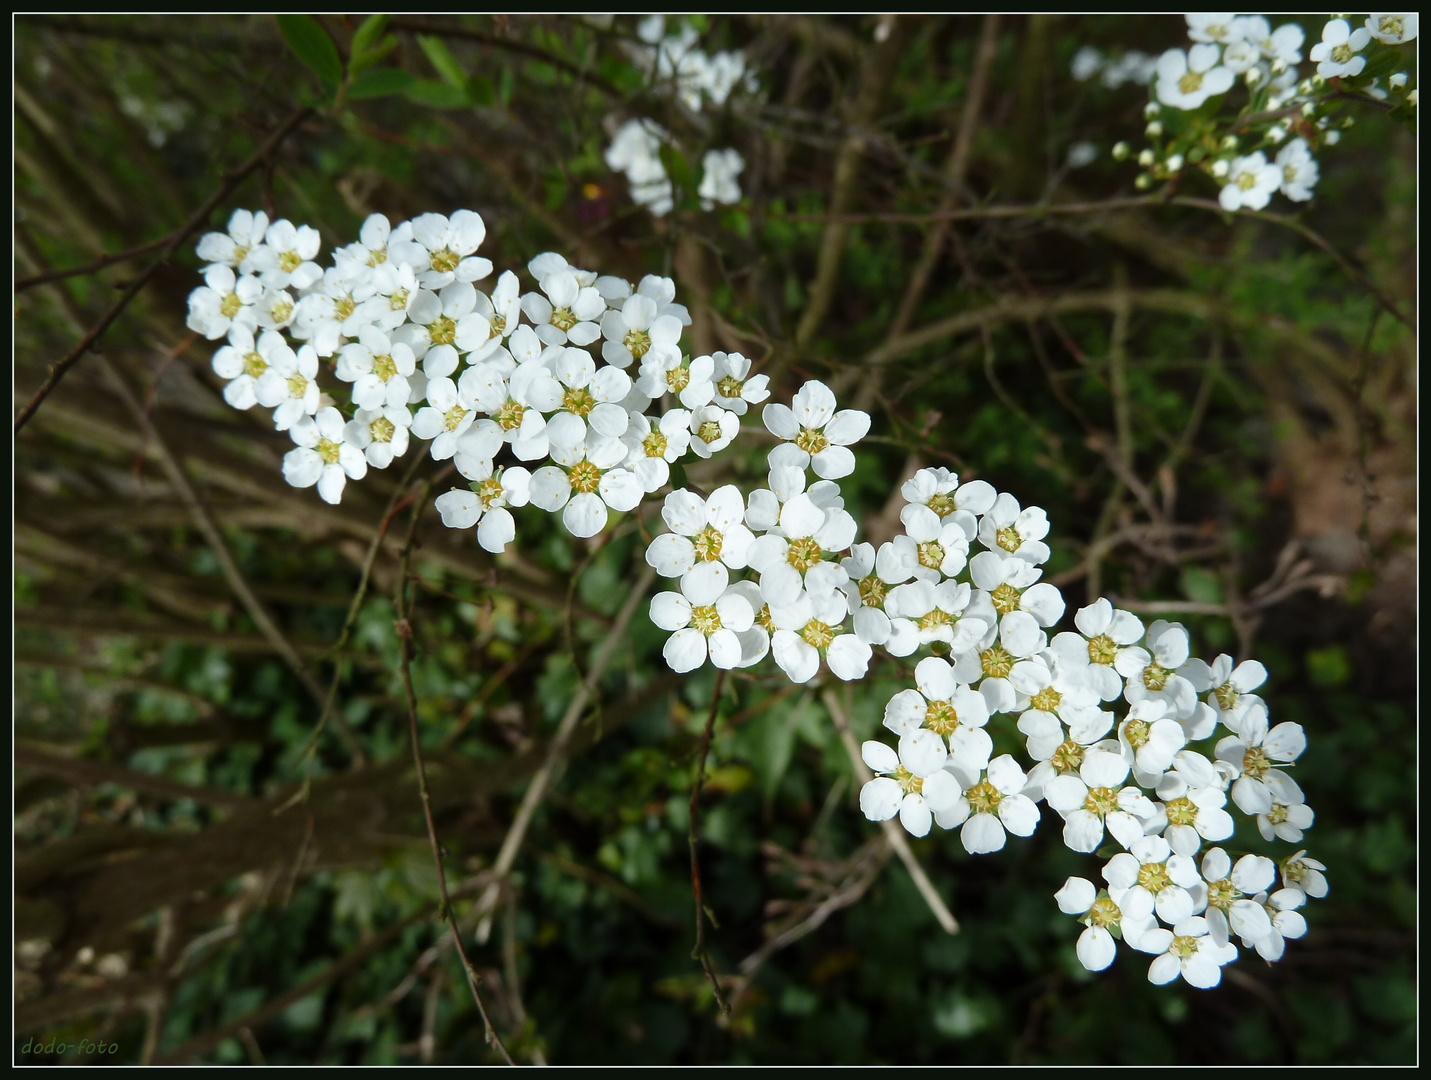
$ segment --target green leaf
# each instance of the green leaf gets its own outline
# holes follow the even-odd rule
[[[1201,603],[1214,604],[1222,603],[1224,599],[1222,586],[1216,575],[1200,567],[1188,566],[1183,571],[1181,577],[1181,586],[1184,593],[1190,600]]]
[[[376,98],[400,93],[407,89],[415,82],[415,78],[408,72],[395,68],[388,67],[366,71],[356,77],[350,85],[348,96],[355,99]]]
[[[472,104],[479,106],[490,107],[496,104],[496,90],[491,79],[481,74],[472,75],[467,81],[466,86],[467,97]]]
[[[697,185],[690,165],[681,153],[671,143],[663,143],[659,151],[661,160],[666,169],[668,175],[676,186],[694,191]]]
[[[415,80],[405,90],[406,96],[414,102],[434,108],[448,109],[465,107],[468,103],[465,93],[462,89],[437,80]]]
[[[389,15],[385,13],[375,13],[366,18],[353,35],[350,50],[351,63],[356,63],[357,59],[371,50],[381,37],[389,19]]]
[[[684,465],[678,461],[670,464],[670,481],[672,490],[679,490],[686,487],[688,483],[686,472]]]
[[[311,15],[276,15],[281,34],[296,56],[326,83],[336,86],[342,79],[342,66],[337,49],[329,35]]]
[[[465,92],[468,80],[465,70],[447,46],[440,38],[430,35],[418,35],[417,40],[433,67],[448,84]]]

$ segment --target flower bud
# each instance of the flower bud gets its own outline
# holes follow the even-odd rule
[[[1149,102],[1144,109],[1144,113],[1145,119],[1152,119],[1160,114],[1161,110],[1161,106],[1156,102]]]
[[[1151,175],[1144,173],[1138,176],[1135,181],[1135,187],[1139,190],[1146,190],[1151,186],[1153,181]]]
[[[1222,139],[1220,144],[1223,149],[1228,150],[1236,149],[1238,145],[1238,140],[1236,136],[1229,134]]]
[[[1137,160],[1139,165],[1145,168],[1151,167],[1155,160],[1155,155],[1151,149],[1144,149],[1139,155]]]
[[[1406,85],[1408,81],[1408,75],[1404,72],[1399,72],[1392,74],[1389,78],[1389,82],[1392,89],[1399,90],[1403,89]]]
[[[1145,134],[1149,137],[1157,137],[1162,134],[1163,128],[1161,122],[1156,120],[1149,123],[1145,129]]]
[[[1183,155],[1179,154],[1174,154],[1166,160],[1166,166],[1169,172],[1176,172],[1182,168],[1184,163]]]
[[[1336,131],[1328,131],[1325,136],[1325,142],[1329,145],[1335,145],[1340,139],[1340,132]]]
[[[1341,127],[1344,129],[1348,129],[1354,126],[1355,121],[1352,116],[1348,115],[1342,120]]]
[[[1304,117],[1312,117],[1316,111],[1316,105],[1312,102],[1308,102],[1303,104],[1300,111]]]
[[[1317,89],[1324,88],[1327,84],[1326,78],[1319,74],[1315,74],[1311,80],[1312,86]]]
[[[1115,160],[1122,161],[1127,159],[1131,153],[1129,144],[1125,141],[1120,141],[1112,147],[1112,155]]]
[[[1271,73],[1274,75],[1279,75],[1283,73],[1287,70],[1287,63],[1283,60],[1279,58],[1272,62],[1271,67]]]
[[[1247,70],[1244,75],[1244,81],[1250,86],[1256,87],[1262,80],[1262,73],[1256,66]]]
[[[1227,161],[1223,159],[1215,160],[1210,168],[1213,176],[1219,179],[1225,178],[1229,170],[1229,165]]]
[[[1414,107],[1417,105],[1417,90],[1414,89],[1408,93],[1406,99],[1408,103]]]
[[[1309,79],[1303,79],[1298,85],[1298,92],[1303,95],[1310,95],[1314,89],[1313,82]]]

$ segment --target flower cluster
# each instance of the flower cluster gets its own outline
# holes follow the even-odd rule
[[[1345,17],[1330,18],[1321,29],[1321,40],[1304,52],[1307,34],[1299,23],[1287,22],[1274,28],[1266,16],[1225,13],[1194,13],[1185,15],[1190,47],[1169,49],[1156,60],[1152,99],[1144,111],[1150,145],[1138,154],[1140,189],[1174,177],[1190,166],[1204,172],[1220,186],[1219,201],[1225,210],[1264,209],[1276,192],[1295,202],[1309,201],[1320,174],[1315,152],[1340,140],[1340,130],[1352,124],[1352,118],[1338,115],[1347,98],[1360,94],[1383,99],[1396,92],[1408,110],[1415,108],[1416,93],[1406,72],[1392,71],[1402,63],[1397,47],[1416,38],[1417,13],[1371,13],[1359,27]],[[1082,50],[1075,59],[1074,77],[1088,78],[1105,67],[1095,50]],[[1238,84],[1248,93],[1233,116],[1223,111],[1222,103]],[[1132,153],[1126,142],[1113,150],[1120,160]],[[1298,73],[1304,60],[1317,66],[1310,76]]]
[[[693,26],[683,25],[668,34],[663,15],[649,15],[637,27],[641,44],[630,47],[635,62],[659,85],[667,85],[688,109],[699,113],[705,100],[720,107],[738,87],[753,92],[758,86],[740,51],[723,51],[710,55],[697,46],[699,34]],[[661,157],[662,146],[675,145],[668,131],[647,117],[629,119],[616,130],[604,156],[608,167],[627,176],[633,201],[661,217],[675,207],[674,188]],[[737,204],[742,197],[738,179],[746,162],[735,148],[708,149],[702,158],[701,179],[696,192],[704,209]]]
[[[198,244],[206,282],[189,296],[189,326],[209,339],[228,338],[212,359],[215,372],[227,381],[224,398],[237,409],[265,406],[297,445],[283,459],[284,478],[337,504],[347,481],[388,466],[408,452],[412,440],[426,440],[433,459],[450,460],[469,485],[438,496],[436,506],[449,528],[474,528],[481,547],[500,553],[516,534],[510,508],[533,504],[556,514],[574,536],[593,537],[607,525],[610,511],[626,512],[669,481],[669,467],[687,455],[705,457],[729,444],[749,403],[763,398],[763,376],[749,378],[749,361],[737,354],[684,358],[679,341],[690,318],[669,278],[646,276],[638,284],[576,268],[555,252],[537,255],[526,266],[536,288],[524,293],[516,272],[502,272],[489,295],[474,286],[494,273],[491,261],[477,254],[486,230],[475,211],[423,215],[394,227],[380,214],[365,220],[357,242],[336,251],[328,268],[318,266],[318,232],[240,209],[223,232],[206,234]],[[681,406],[662,412],[657,403],[677,395]],[[499,461],[504,451],[522,465]],[[332,382],[349,384],[341,396]]]

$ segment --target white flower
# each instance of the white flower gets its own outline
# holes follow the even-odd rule
[[[1249,815],[1269,813],[1275,800],[1287,804],[1303,803],[1301,790],[1290,777],[1273,766],[1292,762],[1305,750],[1306,741],[1302,726],[1287,721],[1269,730],[1267,709],[1260,702],[1243,715],[1238,734],[1226,737],[1216,745],[1216,758],[1231,765],[1238,777],[1232,786],[1232,797],[1238,808]]]
[[[1210,786],[1191,790],[1176,798],[1168,799],[1163,805],[1162,811],[1169,823],[1163,835],[1174,852],[1180,855],[1195,855],[1203,841],[1218,842],[1233,836],[1234,820],[1223,808],[1227,798],[1220,787]]]
[[[1230,944],[1218,945],[1208,933],[1208,923],[1205,918],[1194,916],[1176,920],[1172,931],[1161,928],[1150,929],[1140,940],[1139,947],[1144,951],[1157,951],[1161,953],[1151,964],[1148,976],[1150,982],[1161,985],[1171,982],[1180,975],[1190,985],[1204,990],[1220,983],[1220,967],[1237,958],[1237,947]]]
[[[1312,191],[1319,179],[1319,166],[1303,138],[1296,138],[1279,151],[1275,163],[1280,175],[1280,189],[1283,195],[1294,201],[1308,201],[1312,196]]]
[[[878,741],[866,741],[862,747],[863,761],[878,775],[863,786],[860,795],[860,808],[870,821],[886,820],[898,813],[902,824],[913,836],[924,836],[929,832],[933,819],[932,811],[954,805],[960,797],[959,784],[952,774],[943,769],[946,753],[941,739],[931,731],[918,731],[900,738],[898,752]]]
[[[560,388],[543,364],[535,360],[519,364],[505,381],[497,369],[485,361],[468,368],[462,375],[461,384],[468,394],[493,419],[476,421],[476,428],[496,427],[503,442],[511,443],[513,452],[520,461],[535,461],[547,456],[550,446],[543,412],[555,410],[561,402]]]
[[[574,536],[589,537],[600,533],[608,521],[608,508],[623,512],[632,510],[639,504],[644,493],[633,472],[617,467],[627,454],[620,440],[601,438],[573,447],[552,447],[551,453],[558,466],[546,466],[535,471],[530,484],[530,502],[550,512],[563,510],[563,523]]]
[[[254,316],[257,326],[264,329],[275,330],[286,328],[294,321],[297,313],[297,307],[292,297],[286,290],[267,287],[254,306]]]
[[[913,576],[937,584],[943,577],[953,578],[966,566],[969,548],[968,522],[955,513],[943,519],[928,506],[912,503],[903,508],[900,516],[905,532],[892,540],[892,559],[896,560],[905,577]]]
[[[738,433],[740,428],[739,417],[734,413],[713,405],[704,405],[693,410],[690,415],[691,447],[699,457],[706,458],[728,446]]]
[[[394,459],[403,455],[407,449],[412,418],[406,404],[375,409],[358,409],[345,428],[345,440],[362,451],[369,465],[379,469],[388,467]]]
[[[427,387],[428,406],[419,410],[412,424],[412,434],[419,438],[432,440],[430,452],[434,460],[448,460],[457,450],[458,441],[474,423],[478,406],[478,398],[472,381],[465,378],[468,373],[478,369],[468,369],[460,385],[445,377],[431,379]]]
[[[970,562],[970,575],[973,585],[987,593],[991,604],[1001,616],[1023,611],[1043,627],[1053,626],[1062,616],[1066,607],[1062,595],[1055,586],[1042,582],[1034,583],[1042,572],[1019,558],[1003,558],[991,552],[979,552]]]
[[[389,258],[398,263],[408,263],[415,271],[418,282],[426,289],[435,291],[455,282],[469,283],[487,277],[493,268],[490,260],[474,254],[485,238],[485,225],[479,214],[470,210],[458,210],[449,218],[437,213],[421,214],[410,222],[410,240],[390,239],[388,247]]]
[[[678,349],[662,349],[648,352],[642,362],[637,388],[654,400],[669,392],[678,394],[682,405],[689,409],[696,409],[708,404],[715,398],[715,387],[713,382],[714,362],[711,356],[694,357],[688,364],[683,362]]]
[[[319,359],[311,346],[303,345],[296,352],[275,350],[271,356],[268,368],[258,379],[254,389],[258,401],[262,406],[275,408],[273,419],[277,430],[288,430],[302,417],[310,416],[318,410],[320,392],[316,380]]]
[[[340,347],[343,338],[356,338],[363,327],[374,322],[372,310],[364,304],[375,295],[375,288],[366,269],[361,280],[354,280],[334,266],[325,271],[319,288],[303,297],[294,308],[293,336],[311,341],[320,356],[331,356]]]
[[[743,522],[745,507],[740,491],[732,484],[715,490],[707,500],[685,489],[672,492],[663,500],[662,517],[672,532],[662,534],[653,539],[646,552],[646,561],[664,577],[697,577],[714,573],[717,563],[733,569],[745,569],[749,551],[755,538]]]
[[[824,552],[839,552],[848,548],[854,537],[855,525],[852,517],[842,509],[827,511],[818,506],[807,492],[791,496],[781,507],[779,522],[780,535],[772,532],[753,540],[746,555],[750,566],[761,574],[761,591],[767,602],[776,607],[794,603],[804,587],[822,598],[831,596],[848,581],[848,575],[839,564],[825,559]],[[841,592],[839,599],[842,610],[847,602]]]
[[[958,475],[945,468],[922,468],[901,486],[901,494],[907,503],[924,505],[936,513],[942,521],[958,520],[971,541],[977,535],[978,517],[988,511],[997,498],[997,490],[985,481],[975,480],[959,485]]]
[[[753,612],[747,598],[726,588],[727,579],[722,566],[718,575],[683,579],[680,592],[663,592],[652,598],[650,612],[651,621],[661,629],[675,632],[665,645],[663,655],[670,667],[677,672],[691,671],[703,664],[708,656],[716,668],[729,669],[741,665],[742,647],[738,634],[752,628]]]
[[[1036,657],[1015,663],[1008,677],[1021,702],[1027,699],[1027,706],[1018,719],[1018,730],[1027,736],[1027,750],[1035,761],[1047,761],[1065,741],[1063,723],[1067,723],[1085,737],[1097,729],[1097,735],[1074,740],[1085,745],[1105,735],[1113,715],[1098,708],[1098,694],[1061,666],[1051,668],[1044,658]]]
[[[1295,65],[1302,60],[1301,46],[1305,37],[1303,29],[1299,24],[1289,23],[1272,30],[1267,19],[1260,15],[1239,16],[1237,21],[1243,40],[1258,47],[1263,59],[1288,65]]]
[[[1250,898],[1255,894],[1265,894],[1276,878],[1276,867],[1272,860],[1265,857],[1249,854],[1240,858],[1234,867],[1231,859],[1222,848],[1212,848],[1204,857],[1201,864],[1202,876],[1207,885],[1207,920],[1210,934],[1216,944],[1226,945],[1230,932],[1235,932],[1247,943],[1254,944],[1272,931],[1272,921],[1262,904]]]
[[[518,330],[521,311],[519,281],[512,271],[503,271],[490,298],[478,290],[474,310],[486,323],[486,338],[482,338],[483,324],[472,319],[459,324],[455,338],[455,345],[461,351],[467,353],[468,364],[476,363],[493,356],[502,348],[502,342]]]
[[[660,147],[668,137],[664,130],[649,119],[630,119],[619,129],[603,155],[607,164],[613,170],[625,173],[631,186],[632,200],[647,207],[659,217],[673,209],[673,188],[660,159]]]
[[[619,310],[608,310],[602,318],[600,326],[603,338],[602,357],[608,364],[624,369],[652,353],[679,364],[681,356],[679,343],[683,328],[680,321],[669,315],[658,315],[658,305],[653,299],[637,294],[626,299]]]
[[[374,326],[364,326],[358,332],[358,341],[341,347],[335,373],[339,379],[353,383],[352,398],[354,404],[363,409],[405,406],[410,396],[409,378],[415,372],[415,357],[410,347],[400,342],[394,343],[386,333]]]
[[[1261,57],[1261,50],[1258,45],[1248,41],[1236,41],[1226,47],[1223,54],[1223,64],[1235,74],[1241,75],[1257,67]]]
[[[225,336],[232,325],[238,324],[252,330],[257,326],[258,314],[255,306],[263,294],[263,286],[257,277],[246,275],[236,278],[233,270],[225,264],[215,264],[204,270],[204,285],[192,291],[188,299],[189,311],[186,322],[187,327],[212,340]]]
[[[552,375],[536,377],[542,385],[533,387],[533,398],[559,398],[559,410],[547,418],[547,435],[553,444],[576,446],[586,439],[588,426],[598,436],[619,439],[629,426],[629,414],[620,403],[632,389],[630,377],[620,369],[604,365],[598,371],[589,353],[582,349],[567,347],[552,362]]]
[[[1071,850],[1085,852],[1095,851],[1103,839],[1105,825],[1125,847],[1144,836],[1143,825],[1133,811],[1148,801],[1137,788],[1129,787],[1118,789],[1128,774],[1128,764],[1119,754],[1099,749],[1090,749],[1083,752],[1077,775],[1068,774],[1057,776],[1043,784],[1042,793],[1050,808],[1060,813],[1064,819],[1063,840]]]
[[[1121,652],[1139,641],[1145,632],[1142,622],[1130,612],[1114,609],[1106,598],[1099,599],[1075,613],[1075,623],[1079,633],[1063,632],[1054,637],[1052,646],[1061,663],[1077,670],[1104,701],[1113,701],[1123,693],[1123,683],[1114,664]]]
[[[1242,40],[1242,25],[1233,13],[1190,13],[1185,15],[1190,39],[1195,42],[1215,42],[1225,45]]]
[[[581,286],[570,269],[554,272],[539,281],[540,293],[527,293],[521,297],[522,311],[535,326],[538,337],[547,345],[571,344],[581,346],[590,344],[601,336],[600,328],[594,320],[601,318],[606,309],[605,302],[595,288]]]
[[[408,305],[408,317],[412,326],[404,329],[404,338],[414,349],[414,354],[422,356],[424,373],[430,378],[449,376],[455,371],[458,363],[457,341],[462,338],[486,341],[490,334],[490,326],[485,317],[476,311],[478,292],[470,283],[460,280],[449,283],[436,293],[425,289],[420,290]]]
[[[1080,936],[1076,948],[1079,961],[1088,971],[1101,971],[1110,966],[1116,954],[1116,945],[1110,930],[1119,928],[1122,938],[1130,944],[1152,926],[1146,921],[1135,924],[1127,918],[1117,904],[1106,891],[1096,889],[1093,883],[1083,878],[1070,876],[1055,897],[1061,912],[1080,917],[1086,928]]]
[[[1196,658],[1188,660],[1178,673],[1188,679],[1198,693],[1209,693],[1208,703],[1215,711],[1217,718],[1233,731],[1238,730],[1242,718],[1250,707],[1261,700],[1251,693],[1262,685],[1267,677],[1266,669],[1260,662],[1253,660],[1245,661],[1234,668],[1232,656],[1221,654],[1210,665]]]
[[[388,261],[387,245],[392,232],[391,224],[384,214],[376,213],[367,217],[360,228],[358,241],[334,252],[335,264],[344,270],[345,276],[356,278],[360,272],[374,270]],[[376,285],[380,275],[370,275]]]
[[[1403,44],[1416,38],[1418,30],[1418,12],[1407,13],[1371,13],[1364,24],[1370,36],[1387,45]]]
[[[741,196],[738,177],[745,167],[744,159],[734,147],[723,150],[709,150],[705,153],[702,164],[702,177],[697,193],[702,200],[703,207],[708,210],[718,203],[729,205],[740,202]]]
[[[1133,646],[1119,651],[1114,661],[1116,669],[1127,681],[1124,692],[1126,700],[1133,704],[1149,698],[1169,701],[1178,717],[1192,715],[1197,703],[1196,692],[1191,682],[1176,672],[1188,661],[1189,643],[1187,632],[1182,626],[1158,620],[1149,627],[1145,641],[1148,648]]]
[[[1282,874],[1284,883],[1287,887],[1299,889],[1309,897],[1319,899],[1328,895],[1329,888],[1324,873],[1326,866],[1315,859],[1307,858],[1304,849],[1295,853],[1282,864]]]
[[[1217,44],[1205,43],[1192,46],[1186,53],[1179,49],[1171,49],[1162,54],[1157,63],[1157,76],[1156,97],[1161,104],[1184,110],[1193,110],[1202,106],[1209,97],[1222,94],[1231,88],[1236,77],[1228,67],[1219,65],[1220,49]]]
[[[728,591],[744,598],[755,613],[755,620],[749,629],[737,632],[742,652],[739,667],[750,667],[760,662],[770,652],[770,639],[774,629],[768,606],[763,603],[756,581],[743,580],[730,585]]]
[[[765,401],[770,395],[768,387],[769,377],[764,374],[749,376],[751,361],[739,353],[729,353],[718,351],[711,354],[714,365],[712,376],[716,391],[716,403],[739,416],[743,416],[750,405]]]
[[[211,232],[201,237],[196,249],[199,258],[207,263],[223,264],[237,271],[246,260],[254,248],[262,243],[269,224],[267,215],[261,211],[238,209],[230,217],[225,233]]]
[[[582,288],[594,286],[598,276],[595,272],[581,269],[568,262],[560,253],[548,251],[534,256],[527,265],[529,271],[539,282],[551,275],[563,272],[570,272],[576,280],[578,286]]]
[[[842,587],[847,596],[850,613],[854,616],[854,631],[861,639],[872,645],[887,643],[891,631],[891,619],[884,609],[887,596],[891,587],[902,583],[909,577],[897,568],[892,545],[885,543],[876,554],[873,544],[853,544],[850,556],[840,562],[849,579]]]
[[[1133,705],[1118,730],[1122,753],[1132,768],[1139,784],[1145,787],[1155,787],[1165,771],[1171,767],[1175,756],[1186,744],[1186,735],[1176,719],[1167,717],[1169,706],[1163,699],[1144,699]]]
[[[317,485],[320,498],[331,504],[339,503],[347,478],[360,479],[367,473],[367,463],[361,450],[347,440],[344,419],[336,408],[328,407],[318,411],[316,417],[301,417],[290,427],[290,435],[299,446],[285,455],[283,462],[284,478],[293,486],[302,488]]]
[[[1305,919],[1297,909],[1306,902],[1307,895],[1297,888],[1285,888],[1272,893],[1260,892],[1252,899],[1263,907],[1270,920],[1271,930],[1252,944],[1260,956],[1270,963],[1281,959],[1285,949],[1285,939],[1301,938],[1308,928]]]
[[[464,529],[476,526],[478,542],[483,549],[493,553],[501,553],[515,536],[515,522],[507,507],[527,505],[532,474],[521,466],[512,466],[495,475],[491,473],[473,482],[469,490],[453,489],[438,497],[434,502],[445,525],[451,528]]]
[[[836,412],[835,395],[825,384],[813,380],[805,383],[793,398],[793,408],[777,403],[766,405],[761,416],[767,428],[784,442],[769,453],[769,462],[772,469],[779,466],[812,467],[816,474],[825,479],[839,479],[853,472],[856,459],[848,447],[862,439],[869,429],[871,419],[867,413],[852,408]]]
[[[1046,513],[1039,507],[1022,508],[1012,495],[1002,493],[979,520],[978,539],[989,550],[1005,558],[1017,558],[1035,565],[1045,562],[1050,556],[1050,550],[1043,540],[1049,529]]]
[[[648,297],[658,304],[658,316],[673,316],[685,326],[691,325],[691,318],[685,306],[674,302],[675,292],[674,282],[672,278],[648,274],[641,279],[636,290],[637,294]]]
[[[907,619],[914,623],[920,644],[942,641],[948,644],[952,654],[958,655],[976,646],[991,626],[991,620],[968,616],[973,591],[967,583],[948,580],[936,585],[926,580],[918,580],[895,587],[889,594],[885,610],[891,619]]]
[[[1358,54],[1371,41],[1371,31],[1365,26],[1352,31],[1346,19],[1331,19],[1323,28],[1321,41],[1312,47],[1309,54],[1310,60],[1318,63],[1318,74],[1326,79],[1359,75],[1366,64],[1366,59]]]
[[[1091,46],[1083,45],[1074,55],[1070,69],[1072,77],[1077,81],[1086,81],[1099,73],[1104,63],[1102,55],[1099,50]]]
[[[1122,56],[1109,61],[1104,68],[1100,80],[1105,87],[1116,89],[1127,81],[1145,87],[1152,82],[1157,73],[1158,58],[1135,50],[1130,50]]]
[[[1303,831],[1313,824],[1315,817],[1313,810],[1303,802],[1285,803],[1274,798],[1271,808],[1266,812],[1258,814],[1256,818],[1259,831],[1265,840],[1270,842],[1275,838],[1291,843],[1300,842],[1303,838]]]
[[[979,693],[958,682],[951,665],[939,657],[925,657],[916,667],[917,689],[907,689],[894,695],[884,709],[884,726],[902,736],[923,728],[934,732],[948,741],[950,758],[958,773],[976,778],[988,765],[993,746],[992,740],[984,729],[989,717],[987,705]]]
[[[691,435],[689,429],[690,414],[686,410],[672,409],[661,416],[656,426],[642,413],[630,414],[630,424],[621,439],[629,449],[626,464],[636,475],[647,493],[655,492],[669,482],[670,474],[669,465],[679,459],[689,447]]]
[[[846,611],[845,598],[841,593],[833,591],[825,595],[816,596],[802,591],[793,603],[780,606],[770,605],[770,614],[775,629],[770,648],[777,664],[794,683],[808,682],[816,674],[822,651],[833,674],[846,681],[864,678],[872,652],[870,646],[852,634],[842,633]]]
[[[1283,175],[1277,165],[1268,163],[1262,151],[1257,151],[1250,155],[1234,158],[1229,166],[1228,181],[1219,194],[1219,203],[1226,211],[1233,212],[1241,208],[1259,210],[1264,208],[1281,183]]]
[[[1116,854],[1103,868],[1103,876],[1108,883],[1110,895],[1126,910],[1143,910],[1150,905],[1164,923],[1174,924],[1191,915],[1196,906],[1191,890],[1203,883],[1192,858],[1173,853],[1166,840],[1158,836],[1145,836],[1134,840],[1127,851]]]
[[[225,387],[223,395],[227,403],[238,409],[248,409],[257,403],[256,388],[258,381],[280,353],[296,365],[291,349],[280,333],[267,331],[259,336],[256,345],[251,328],[238,324],[232,324],[228,333],[228,344],[217,350],[212,360],[213,371],[221,377],[230,380]]]
[[[321,238],[318,231],[307,225],[296,227],[290,222],[284,219],[273,222],[266,231],[263,245],[254,249],[246,261],[267,287],[280,290],[290,288],[300,292],[322,279],[323,271],[314,261],[321,246]]]
[[[1035,831],[1039,818],[1037,804],[1023,792],[1028,778],[1010,755],[1002,755],[990,761],[983,777],[965,789],[956,803],[946,810],[936,810],[936,819],[943,828],[961,826],[960,840],[970,854],[990,853],[1004,848],[1007,831],[1019,836],[1029,836]]]

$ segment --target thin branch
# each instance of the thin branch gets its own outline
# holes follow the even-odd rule
[[[41,744],[17,741],[13,748],[13,760],[17,766],[60,777],[74,784],[88,786],[109,783],[166,798],[189,799],[201,805],[231,808],[249,808],[257,805],[256,801],[238,793],[193,785],[109,763],[59,754]]]
[[[447,887],[442,848],[437,836],[422,753],[417,711],[417,703],[410,670],[412,633],[409,617],[411,613],[407,570],[410,554],[430,483],[423,483],[416,499],[407,537],[402,550],[397,581],[396,627],[400,641],[400,665],[409,711],[411,746],[428,836],[437,873],[440,902],[440,916],[446,919],[454,946],[459,956],[472,994],[483,1022],[487,1044],[498,1050],[509,1066],[515,1064],[492,1024],[479,992],[479,977],[465,951]]]
[[[89,263],[76,267],[52,270],[17,279],[14,284],[14,292],[18,293],[42,284],[78,276],[85,276],[96,273],[110,266],[129,261],[140,256],[162,248],[171,240],[169,235],[139,245],[118,253],[103,256]]]
[[[953,935],[959,931],[958,922],[949,910],[911,850],[905,833],[899,824],[891,819],[881,823],[886,838],[909,873],[922,897],[945,932]],[[848,755],[857,778],[862,785],[873,779],[873,774],[864,762],[850,727],[848,716],[832,688],[826,688],[822,694],[822,700],[830,713]]]
[[[287,136],[293,132],[313,111],[307,106],[297,109],[268,136],[250,158],[235,170],[225,175],[222,184],[189,218],[182,226],[167,237],[157,258],[136,275],[112,305],[70,351],[52,366],[44,382],[20,411],[14,423],[14,432],[18,434],[63,377],[99,340],[184,241],[205,226],[212,211],[226,199],[249,174],[262,165]]]
[[[712,693],[711,703],[701,742],[689,805],[688,822],[688,842],[690,854],[692,888],[695,908],[695,942],[691,955],[699,960],[722,1015],[730,1015],[730,1005],[722,990],[705,942],[705,925],[707,918],[699,862],[699,838],[697,825],[700,799],[706,764],[724,682],[725,671],[718,668]]]

